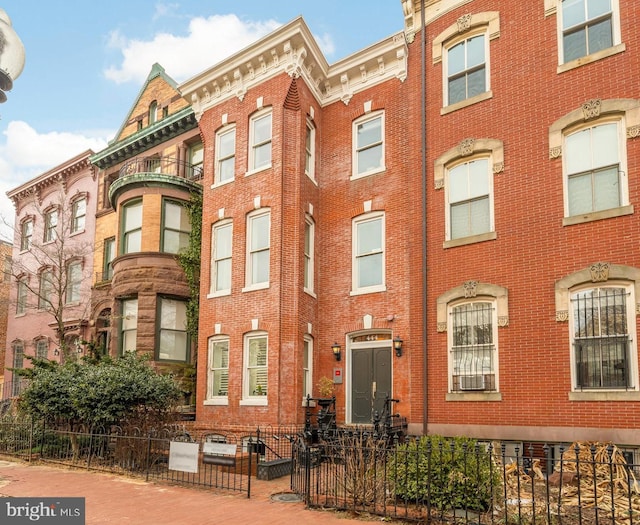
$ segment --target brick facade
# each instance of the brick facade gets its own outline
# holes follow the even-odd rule
[[[391,358],[393,396],[401,400],[395,408],[408,419],[410,432],[472,435],[484,439],[540,440],[609,439],[625,445],[639,445],[634,414],[639,403],[637,345],[631,344],[628,387],[584,389],[578,383],[570,338],[569,296],[577,288],[619,285],[633,291],[635,270],[640,264],[634,242],[639,224],[632,207],[638,196],[637,91],[632,78],[640,56],[632,51],[638,38],[632,2],[620,1],[620,31],[614,34],[613,47],[565,64],[558,51],[560,2],[446,1],[427,2],[424,55],[421,42],[420,2],[404,2],[405,33],[388,39],[397,63],[388,59],[380,44],[351,57],[351,63],[325,67],[306,37],[307,28],[298,20],[179,89],[194,105],[205,145],[205,163],[202,296],[198,360],[197,421],[201,426],[246,423],[283,424],[303,422],[302,393],[304,337],[313,338],[313,381],[338,369],[345,382],[336,385],[338,421],[343,424],[355,423],[357,362],[369,336],[371,349],[391,348],[391,337],[403,338],[403,356]],[[622,121],[628,196],[618,210],[589,212],[583,219],[565,211],[562,156],[555,148],[557,140],[586,124],[572,117],[585,105],[605,108],[599,118]],[[482,388],[467,389],[452,369],[450,316],[454,305],[483,300],[495,309],[493,369]],[[456,238],[447,232],[448,173],[453,167],[475,159],[490,160],[491,227],[485,234]],[[360,294],[353,290],[353,220],[376,211],[384,215],[384,291]],[[449,48],[475,35],[484,35],[487,73],[482,93],[448,104],[444,87]],[[246,220],[257,199],[271,211],[269,288],[245,292]],[[379,111],[384,114],[384,169],[365,177],[353,176],[354,122]],[[206,297],[210,290],[211,229],[221,218],[233,223],[232,285],[229,295]],[[268,403],[246,403],[246,335],[257,329],[268,335]],[[273,122],[271,167],[246,176],[252,113],[271,106]],[[229,339],[228,399],[207,401],[208,338],[218,335]],[[236,129],[235,180],[225,185],[214,185],[216,133],[231,123]],[[303,292],[304,222],[310,211],[315,224],[315,294]],[[316,183],[304,174],[306,119],[314,121],[316,153]],[[613,271],[602,284],[577,278],[597,262]],[[340,343],[343,360],[335,362],[330,345]],[[422,69],[425,73],[425,129],[423,134]],[[369,60],[377,54],[377,74]],[[224,87],[224,76],[235,81]],[[635,320],[635,303],[628,307]]]

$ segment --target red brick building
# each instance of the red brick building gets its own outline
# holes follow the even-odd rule
[[[328,65],[301,18],[178,87],[195,110],[204,143],[204,199],[197,416],[199,426],[303,423],[305,395],[318,396],[316,384],[321,375],[334,378],[340,424],[368,424],[387,393],[400,400],[395,409],[408,418],[410,433],[466,434],[485,439],[572,441],[576,439],[602,439],[637,447],[640,403],[636,311],[640,311],[638,221],[633,209],[640,195],[640,98],[637,87],[638,6],[632,1],[541,0],[537,2],[444,0],[403,2],[404,30],[334,64]]]

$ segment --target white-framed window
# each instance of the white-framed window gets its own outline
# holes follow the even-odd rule
[[[86,217],[87,207],[86,209],[87,203],[86,198],[82,197],[75,200],[72,204],[72,226],[71,233],[76,233],[84,231],[85,227]]]
[[[40,272],[40,277],[38,299],[38,308],[41,310],[49,310],[52,305],[53,281],[53,273],[50,269],[46,269]]]
[[[49,210],[45,212],[45,221],[44,236],[43,240],[45,243],[54,241],[57,237],[58,215],[58,209],[54,208]]]
[[[567,133],[564,137],[563,164],[565,175],[565,216],[569,217],[621,207],[628,204],[628,188],[626,172],[626,143],[623,123],[619,120],[605,121]]]
[[[591,390],[630,390],[636,387],[636,362],[634,337],[635,323],[635,310],[633,306],[633,287],[626,283],[607,282],[605,286],[593,286],[593,282],[586,287],[570,290],[570,309],[569,313],[572,354],[574,390],[580,391]]]
[[[608,51],[615,52],[615,47],[621,43],[618,0],[561,0],[558,19],[559,29],[560,64],[572,63],[585,57],[602,58],[598,55],[608,56]]]
[[[304,290],[311,293],[314,293],[314,268],[315,246],[315,224],[313,220],[309,215],[305,219],[304,251]]]
[[[228,397],[229,370],[229,338],[225,336],[210,337],[208,343],[208,357],[207,400],[214,400],[217,398],[224,398]]]
[[[106,281],[112,279],[113,273],[113,265],[112,263],[115,257],[115,237],[111,237],[104,240],[103,247],[103,271],[102,280]]]
[[[158,325],[159,335],[158,333],[157,354],[158,360],[176,361],[185,362],[189,360],[189,338],[187,332],[187,302],[171,298],[159,296],[158,315],[159,320]]]
[[[303,373],[302,382],[303,406],[305,406],[307,397],[313,397],[313,339],[309,336],[305,336],[303,342],[303,354],[302,359]]]
[[[461,40],[455,40],[445,48],[444,63],[446,69],[445,106],[452,105],[485,93],[489,90],[488,38],[485,31],[475,34],[467,35]]]
[[[379,111],[364,116],[353,122],[353,174],[352,178],[358,178],[379,172],[385,169],[385,146],[384,113]]]
[[[467,14],[454,22],[432,40],[433,63],[442,62],[443,92],[441,114],[445,114],[488,99],[492,97],[491,84],[490,49],[491,41],[500,37],[500,11],[488,11]]]
[[[190,162],[189,170],[190,178],[194,180],[200,180],[203,175],[204,149],[202,141],[189,145],[189,164]]]
[[[143,207],[142,200],[138,200],[125,204],[122,211],[123,215],[122,219],[123,229],[122,252],[124,254],[133,253],[141,251],[142,231],[142,215]]]
[[[12,344],[13,354],[13,369],[20,369],[24,368],[24,341],[17,341]],[[22,377],[14,373],[13,374],[13,385],[12,383],[11,393],[13,397],[20,395],[22,390],[23,382]]]
[[[17,287],[16,315],[21,315],[26,313],[28,294],[28,288],[27,284],[26,277],[18,278]]]
[[[497,312],[495,300],[479,300],[467,301],[449,305],[448,333],[450,358],[450,391],[462,393],[470,391],[497,391],[496,373],[497,369]]]
[[[48,359],[49,340],[45,338],[41,338],[36,341],[36,350],[35,354],[38,359]]]
[[[81,298],[82,270],[82,261],[72,261],[67,265],[66,290],[66,304],[79,303]]]
[[[271,108],[261,111],[250,118],[250,132],[249,164],[250,172],[257,171],[271,167],[272,158],[272,113]]]
[[[447,240],[459,239],[493,231],[493,179],[491,175],[489,158],[476,158],[447,168],[445,185],[447,202]]]
[[[216,152],[214,185],[222,184],[234,180],[235,174],[236,142],[236,130],[235,126],[228,126],[220,130],[216,135]]]
[[[149,125],[150,125],[154,124],[157,120],[157,116],[158,104],[156,100],[155,100],[150,103],[148,113],[148,121]]]
[[[378,212],[357,217],[353,221],[353,228],[352,232],[353,244],[352,294],[376,292],[385,290],[385,226],[384,213]]]
[[[213,225],[212,232],[211,282],[210,285],[210,293],[213,295],[228,295],[231,291],[232,263],[232,248],[233,226],[231,221],[222,221]]]
[[[246,289],[259,288],[264,288],[269,285],[270,245],[270,209],[259,210],[249,215],[247,219],[247,258]]]
[[[315,138],[316,132],[314,124],[308,119],[306,123],[305,146],[305,173],[310,179],[315,180]]]
[[[268,384],[268,338],[266,333],[260,332],[247,334],[244,339],[244,366],[243,389],[243,400],[248,404],[267,404]]]
[[[125,299],[121,301],[121,312],[122,314],[120,331],[121,353],[136,350],[137,329],[138,311],[138,298],[132,298],[130,299]]]
[[[25,251],[29,250],[32,244],[33,230],[33,219],[29,218],[30,219],[23,220],[21,224],[21,229],[20,250]]]
[[[191,227],[190,219],[188,210],[185,204],[177,201],[166,199],[163,202],[162,229],[162,252],[177,254],[189,246]]]

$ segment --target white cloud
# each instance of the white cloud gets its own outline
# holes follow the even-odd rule
[[[314,38],[318,44],[318,45],[326,57],[332,56],[335,52],[335,45],[332,38],[329,34],[326,33],[322,35],[318,35],[314,34]]]
[[[178,81],[184,80],[210,67],[276,29],[282,24],[274,20],[258,21],[243,21],[234,14],[211,16],[207,18],[199,17],[190,20],[187,36],[178,36],[167,33],[157,33],[151,41],[129,39],[117,31],[110,34],[109,45],[121,51],[123,58],[121,65],[108,68],[104,73],[107,78],[117,83],[133,82],[142,83],[146,78],[153,64],[157,62],[162,65],[171,77]]]
[[[39,133],[27,123],[22,121],[11,121],[3,133],[5,139],[0,142],[0,226],[4,221],[12,224],[15,211],[11,202],[6,196],[6,192],[14,189],[35,177],[89,149],[97,152],[108,146],[107,137],[113,136],[114,130],[77,133],[67,132],[59,132]],[[0,227],[0,238],[7,238],[6,228]]]

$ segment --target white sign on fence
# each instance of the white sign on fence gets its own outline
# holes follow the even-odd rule
[[[208,454],[230,456],[235,456],[237,448],[237,444],[230,444],[210,442],[204,442],[203,445],[203,453]]]
[[[193,443],[170,441],[169,463],[168,466],[169,470],[174,470],[193,473],[197,473],[198,469],[199,443]]]

